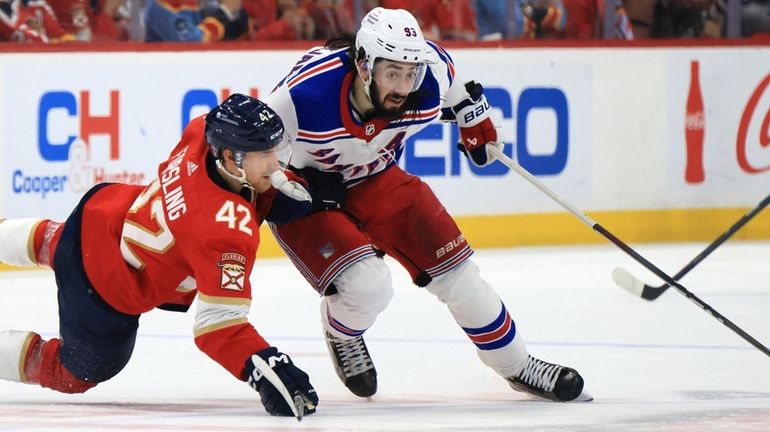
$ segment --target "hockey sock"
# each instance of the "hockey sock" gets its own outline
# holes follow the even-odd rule
[[[53,260],[54,252],[60,236],[63,224],[49,220],[45,220],[36,226],[34,234],[33,249],[35,255],[35,259],[38,265],[45,266],[49,266],[53,269]]]
[[[35,254],[33,250],[34,244],[34,239],[36,231],[43,221],[42,219],[28,218],[23,219],[12,219],[0,221],[0,262],[11,265],[18,266],[36,266]]]
[[[53,339],[49,341],[45,341],[37,334],[31,342],[24,361],[25,383],[36,384],[64,393],[82,393],[96,386],[97,383],[87,382],[76,377],[64,367],[59,358],[60,344],[60,339]]]
[[[477,266],[471,261],[466,261],[464,264],[434,279],[425,289],[437,296],[439,300],[446,304],[455,321],[463,330],[477,348],[477,352],[483,363],[490,367],[503,377],[513,376],[522,370],[527,361],[527,350],[512,318],[499,297],[488,283],[481,278]]]

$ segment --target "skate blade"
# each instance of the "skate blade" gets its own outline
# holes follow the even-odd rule
[[[594,400],[594,398],[588,393],[584,391],[578,396],[578,397],[571,401],[569,402],[590,402]]]

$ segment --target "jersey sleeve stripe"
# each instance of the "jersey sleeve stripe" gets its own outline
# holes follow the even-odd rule
[[[194,337],[197,338],[203,335],[229,327],[240,325],[248,323],[248,319],[244,317],[245,318],[235,318],[218,322],[207,326],[201,327],[195,327],[194,332]]]
[[[224,327],[241,323],[247,321],[250,308],[248,304],[232,304],[212,303],[199,296],[197,304],[197,310],[193,327],[196,334],[202,331],[205,332],[213,331],[211,328],[215,327],[214,330]]]
[[[288,87],[291,88],[308,79],[332,69],[342,66],[342,61],[336,57],[328,61],[321,63],[294,77],[288,81]]]
[[[343,128],[340,128],[328,131],[318,132],[299,129],[298,132],[298,138],[311,141],[316,140],[323,140],[334,139],[343,137],[348,136],[349,138],[350,134]]]
[[[450,86],[454,80],[455,75],[455,71],[453,61],[451,57],[443,48],[436,44],[432,42],[428,41],[427,43],[434,49],[439,57],[447,66],[447,74],[449,81]]]
[[[392,123],[386,129],[398,128],[402,128],[408,126],[416,125],[430,122],[437,118],[441,111],[440,106],[428,111],[419,111],[416,115],[412,116],[404,116],[400,118],[398,122]]]
[[[336,136],[328,138],[297,138],[296,142],[303,142],[315,144],[324,144],[329,143],[335,141],[339,139],[351,139],[354,137],[348,133],[344,135]]]
[[[246,298],[239,298],[219,296],[212,296],[199,293],[199,301],[201,301],[209,304],[224,305],[241,305],[250,306],[251,300]]]
[[[442,107],[438,106],[430,110],[420,110],[417,114],[413,116],[407,115],[400,118],[401,121],[405,120],[409,121],[410,120],[418,120],[431,119],[437,116],[441,112],[441,108]]]

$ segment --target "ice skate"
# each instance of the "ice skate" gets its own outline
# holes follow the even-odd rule
[[[593,398],[583,391],[584,381],[578,372],[571,368],[543,361],[529,355],[524,369],[517,376],[505,378],[513,389],[524,392],[543,398],[558,402],[579,401],[589,401]]]
[[[324,331],[325,339],[330,352],[336,373],[350,391],[354,394],[360,397],[369,397],[375,394],[377,390],[377,384],[376,371],[362,336],[347,340],[341,339],[332,335],[328,332]]]

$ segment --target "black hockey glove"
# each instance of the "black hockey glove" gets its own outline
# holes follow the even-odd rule
[[[275,416],[296,416],[286,397],[291,399],[293,407],[297,410],[297,417],[300,421],[303,415],[314,413],[319,400],[315,390],[310,383],[308,375],[303,371],[295,366],[287,354],[281,353],[274,347],[270,347],[258,352],[246,361],[244,374],[250,386],[260,393],[261,402],[268,413]],[[283,389],[287,394],[282,394]]]
[[[341,173],[320,171],[314,168],[297,168],[291,167],[292,170],[306,181],[308,185],[308,190],[312,198],[312,203],[313,211],[320,211],[340,208],[344,206],[347,198],[347,187],[342,183],[343,179]]]
[[[295,173],[289,170],[283,171],[279,170],[270,175],[271,185],[280,192],[274,195],[269,211],[265,216],[265,220],[280,226],[298,218],[305,216],[313,211],[312,202],[312,198],[306,188],[306,182]]]

